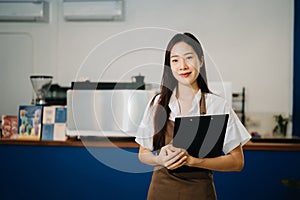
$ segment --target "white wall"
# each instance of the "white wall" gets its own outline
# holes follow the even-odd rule
[[[190,31],[198,37],[221,73],[223,81],[232,81],[234,91],[241,91],[243,86],[246,86],[247,101],[246,108],[249,119],[250,129],[268,133],[272,127],[272,114],[277,113],[291,113],[292,103],[292,79],[293,29],[293,0],[189,0],[185,1],[179,0],[125,0],[125,20],[118,22],[64,22],[62,11],[62,0],[52,0],[50,4],[51,19],[49,23],[0,23],[0,42],[10,33],[29,35],[33,42],[28,44],[28,51],[32,51],[32,63],[24,62],[24,68],[33,70],[24,74],[6,73],[0,72],[1,80],[13,80],[17,79],[25,81],[12,91],[8,88],[1,86],[1,95],[0,114],[13,113],[12,109],[19,104],[30,103],[31,89],[23,76],[31,73],[38,74],[54,74],[54,81],[64,86],[70,86],[70,81],[89,78],[90,80],[129,81],[131,76],[140,73],[146,75],[146,82],[160,82],[161,64],[163,60],[163,50],[174,31]],[[16,59],[14,50],[18,48],[19,41],[15,40],[10,47],[0,44],[0,52],[7,52],[7,48],[11,49],[11,54],[1,58],[0,63],[1,69],[13,68],[14,63],[9,61]],[[7,99],[15,98],[15,94],[20,91],[26,91],[30,93],[29,97],[25,100],[20,97],[16,102],[9,104]],[[22,43],[26,44],[26,38]]]

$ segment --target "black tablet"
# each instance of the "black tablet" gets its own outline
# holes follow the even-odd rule
[[[216,157],[222,155],[222,152],[229,114],[221,114],[217,115],[203,115],[197,116],[179,117],[175,118],[174,132],[173,141],[173,146],[186,149],[191,156],[201,158],[205,158]]]

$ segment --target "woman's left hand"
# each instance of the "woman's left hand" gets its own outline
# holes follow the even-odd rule
[[[196,158],[190,155],[187,151],[188,150],[182,149],[181,149],[184,153],[183,157],[181,158],[184,158],[184,163],[182,164],[190,167],[194,166],[193,165],[193,161],[194,163]],[[197,158],[198,162],[200,162],[204,159],[201,158]],[[177,149],[179,149],[173,146],[171,146],[172,148]],[[176,168],[178,168],[177,166]]]
[[[180,167],[186,164],[187,163],[187,159],[189,155],[186,150],[182,149],[180,150],[184,152],[185,152],[183,156],[173,163],[170,165],[166,167],[171,170],[172,170]],[[172,152],[177,151],[178,151],[179,148],[175,147],[171,145],[169,145],[167,150]]]

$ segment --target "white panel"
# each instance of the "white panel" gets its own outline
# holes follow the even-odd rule
[[[67,87],[75,79],[81,65],[86,58],[92,68],[84,66],[84,76],[99,77],[109,63],[105,62],[118,58],[105,73],[105,80],[116,81],[130,81],[130,76],[140,72],[146,76],[146,83],[160,83],[161,77],[161,65],[163,61],[163,52],[170,38],[160,34],[152,36],[153,31],[147,31],[152,34],[144,35],[135,30],[136,34],[129,34],[131,30],[136,28],[153,27],[173,29],[180,31],[190,31],[197,36],[216,64],[224,81],[232,81],[232,92],[240,92],[242,87],[246,86],[246,113],[259,113],[252,116],[254,122],[259,122],[262,129],[266,129],[265,122],[273,121],[273,115],[281,112],[286,113],[290,111],[292,106],[292,90],[293,30],[294,0],[228,0],[224,1],[194,0],[185,1],[179,0],[154,0],[148,1],[126,0],[124,6],[126,10],[126,20],[121,23],[109,22],[97,24],[96,23],[66,22],[63,15],[63,2],[72,2],[60,0],[56,1],[48,1],[51,3],[52,23],[46,24],[17,24],[0,23],[0,31],[27,32],[33,36],[35,53],[34,62],[34,73],[53,74],[58,83]],[[135,51],[128,54],[118,54],[134,48],[137,42],[141,41],[140,47],[147,47],[151,46],[158,47],[162,51]],[[98,59],[93,60],[89,54],[98,44],[101,50]],[[8,73],[9,78],[13,78],[15,73]],[[3,105],[1,96],[1,108],[5,108],[7,104]],[[8,54],[0,54],[1,60]],[[6,48],[1,42],[1,51]],[[142,39],[148,40],[145,45]],[[153,66],[147,63],[158,63]],[[20,91],[25,87],[19,86]],[[121,58],[114,56],[123,55]]]
[[[29,35],[21,34],[0,34],[0,100],[0,115],[6,114],[11,115],[18,115],[18,106],[22,104],[26,104],[27,105],[31,103],[32,93],[32,88],[29,77],[32,72],[33,67],[32,52],[32,40]]]

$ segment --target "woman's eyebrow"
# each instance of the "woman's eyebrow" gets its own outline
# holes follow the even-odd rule
[[[190,54],[194,54],[192,52],[188,52],[183,54],[185,56]],[[179,55],[172,55],[171,58],[174,57],[179,57]]]
[[[188,52],[183,55],[185,55],[194,54],[192,52]]]

